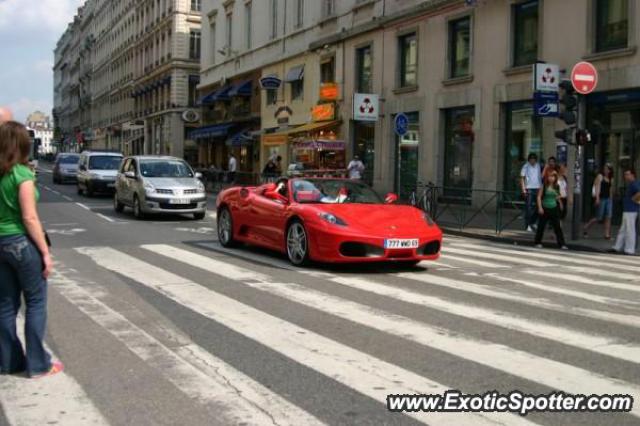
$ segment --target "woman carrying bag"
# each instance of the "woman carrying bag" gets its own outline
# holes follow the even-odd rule
[[[45,335],[47,311],[47,279],[53,268],[46,237],[38,215],[36,205],[39,195],[35,182],[35,176],[28,166],[31,141],[26,128],[20,123],[10,121],[0,125],[0,374],[26,373],[33,378],[55,374],[63,370],[63,365],[59,362],[52,362],[50,354],[46,351],[43,341]],[[26,304],[25,323],[26,355],[24,352],[16,331],[16,321],[23,296]]]
[[[565,243],[563,232],[560,223],[561,213],[565,206],[563,205],[560,187],[558,183],[558,172],[552,171],[546,177],[543,183],[543,188],[537,193],[537,206],[540,219],[538,225],[535,238],[535,246],[542,249],[542,240],[547,223],[550,222],[555,233],[558,246],[564,250],[568,249]]]

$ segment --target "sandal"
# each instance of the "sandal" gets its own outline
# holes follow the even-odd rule
[[[62,362],[58,361],[54,361],[56,362],[53,362],[51,367],[48,372],[32,376],[30,377],[34,379],[41,378],[51,376],[61,372],[64,370],[64,366]]]

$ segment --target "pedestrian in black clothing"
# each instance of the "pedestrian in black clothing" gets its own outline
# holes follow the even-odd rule
[[[560,187],[558,183],[558,173],[552,170],[546,177],[544,181],[542,190],[538,192],[537,201],[538,212],[540,217],[535,238],[535,243],[537,247],[542,248],[542,240],[547,223],[550,223],[553,227],[557,242],[559,247],[564,250],[568,249],[565,243],[563,232],[560,224],[561,212],[564,208],[561,195]]]

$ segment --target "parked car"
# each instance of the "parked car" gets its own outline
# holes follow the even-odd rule
[[[395,204],[398,197],[394,194],[388,194],[384,199],[366,184],[348,179],[300,178],[286,179],[256,187],[232,187],[220,193],[217,199],[217,232],[220,243],[225,247],[230,247],[239,242],[263,247],[285,253],[293,265],[304,265],[312,261],[337,263],[354,263],[390,261],[408,266],[414,265],[423,260],[434,260],[439,258],[443,233],[426,212],[412,206]]]
[[[150,214],[162,213],[181,214],[192,214],[197,221],[205,217],[207,208],[205,186],[201,181],[202,175],[196,172],[182,159],[166,156],[132,156],[124,159],[116,178],[116,191],[114,197],[114,207],[117,212],[122,212],[126,206],[131,207],[136,218],[141,219]]]
[[[79,195],[86,193],[87,196],[91,196],[95,193],[101,192],[102,193],[115,191],[115,181],[123,156],[119,153],[95,151],[85,151],[80,156],[77,178],[78,189],[77,190]]]
[[[76,153],[59,153],[56,157],[53,168],[53,182],[60,185],[66,181],[76,182],[77,178],[80,155]]]

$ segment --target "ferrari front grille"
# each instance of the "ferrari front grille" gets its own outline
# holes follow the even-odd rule
[[[384,248],[368,244],[356,242],[343,242],[340,247],[340,255],[347,257],[380,257],[384,256]]]

